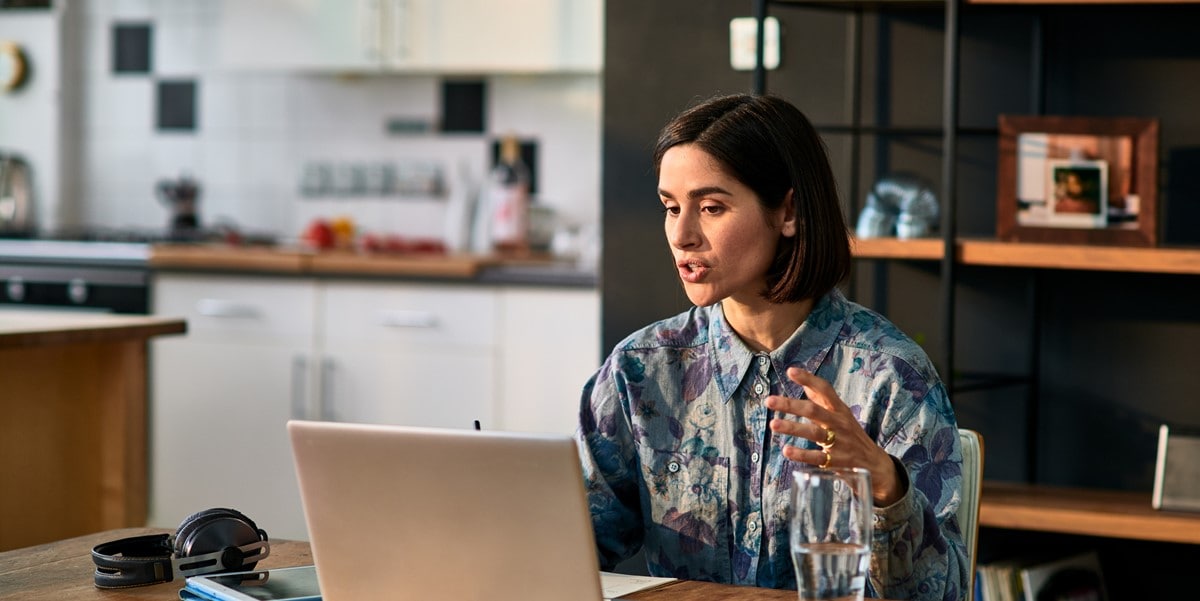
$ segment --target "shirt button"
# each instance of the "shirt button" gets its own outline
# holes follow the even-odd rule
[[[680,470],[680,466],[678,462],[670,461],[667,467],[669,472],[676,473]]]
[[[759,365],[764,365],[768,362],[768,358],[765,356],[760,356],[759,355],[758,360]]]
[[[754,389],[756,395],[762,395],[764,390],[764,385],[760,382],[755,384]]]
[[[752,532],[756,531],[758,528],[758,523],[755,521],[751,521],[747,523],[747,528]]]
[[[759,453],[754,451],[751,455],[751,461],[755,463],[759,461],[760,457]]]

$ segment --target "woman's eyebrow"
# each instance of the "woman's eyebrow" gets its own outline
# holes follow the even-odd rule
[[[692,200],[715,194],[731,195],[728,191],[718,186],[707,186],[692,190],[687,193],[687,197]],[[658,193],[660,197],[674,199],[674,195],[666,190],[659,188]]]

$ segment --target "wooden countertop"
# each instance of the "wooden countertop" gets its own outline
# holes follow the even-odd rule
[[[551,257],[535,255],[518,259],[493,255],[458,254],[369,254],[350,251],[317,251],[294,247],[244,247],[216,244],[157,244],[152,246],[149,258],[150,267],[156,269],[178,269],[267,272],[286,274],[401,276],[465,279],[474,278],[483,267],[511,263],[533,263],[552,264]]]
[[[186,332],[186,322],[178,318],[50,311],[0,310],[0,348],[32,347],[59,344],[101,342],[182,333]]]

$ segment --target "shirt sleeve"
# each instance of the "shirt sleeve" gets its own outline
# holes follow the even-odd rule
[[[629,404],[622,377],[614,369],[615,360],[611,357],[585,386],[582,397],[580,420],[576,435],[579,445],[588,499],[601,570],[610,570],[641,548],[643,536],[640,502],[640,475],[628,408]]]
[[[945,389],[939,382],[921,398],[915,398],[901,404],[911,406],[912,410],[885,420],[880,442],[902,469],[901,477],[907,479],[907,491],[901,499],[890,506],[876,509],[870,571],[871,586],[879,595],[887,598],[923,601],[960,599],[968,581],[969,564],[957,519],[962,484],[961,457],[957,428]]]

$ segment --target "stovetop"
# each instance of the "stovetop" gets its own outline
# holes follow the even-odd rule
[[[13,237],[0,237],[0,261],[43,264],[47,263],[81,265],[144,266],[148,263],[151,245],[158,243],[183,243],[236,242],[242,244],[271,244],[275,239],[269,235],[257,234],[251,236],[231,230],[209,230],[203,229],[170,231],[141,229],[93,228],[77,228]]]

